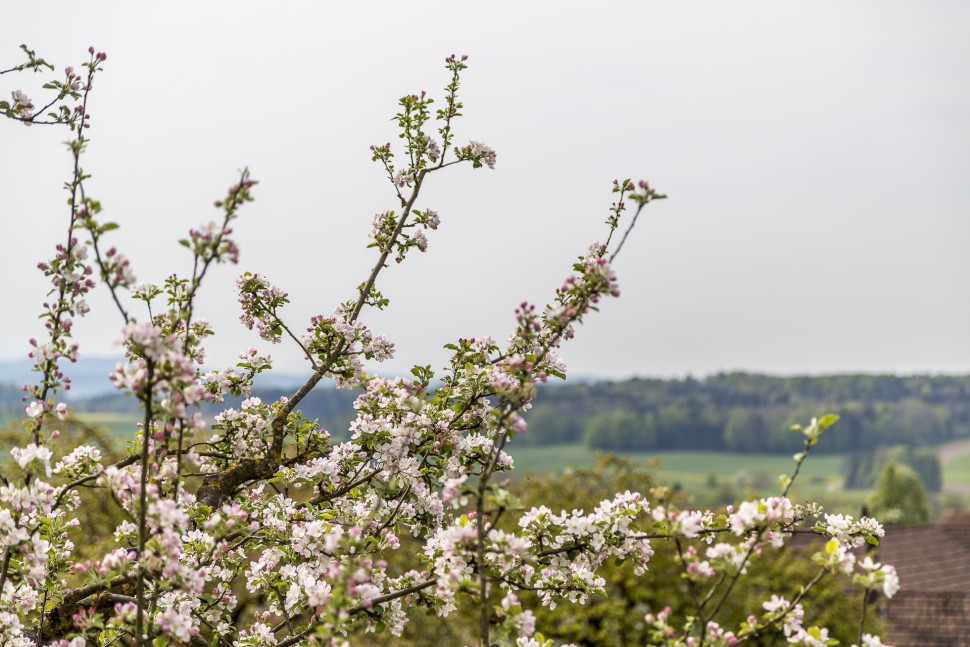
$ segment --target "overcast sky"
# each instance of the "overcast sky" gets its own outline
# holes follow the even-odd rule
[[[602,377],[703,375],[733,369],[774,372],[970,372],[970,38],[970,3],[962,2],[441,2],[236,2],[82,3],[42,12],[30,3],[11,3],[0,24],[0,69],[21,62],[21,41],[62,68],[83,61],[89,43],[109,56],[90,103],[89,193],[104,202],[104,217],[122,224],[112,241],[134,260],[138,280],[161,282],[169,272],[189,273],[190,257],[176,242],[188,229],[219,216],[211,206],[245,165],[261,183],[236,225],[242,263],[211,273],[198,312],[216,327],[208,360],[222,367],[248,346],[268,346],[239,324],[232,283],[241,271],[259,271],[292,295],[286,315],[293,327],[351,297],[375,259],[365,239],[374,212],[395,207],[392,190],[369,158],[369,144],[397,141],[390,119],[402,94],[424,89],[439,97],[447,78],[442,59],[450,53],[469,54],[457,140],[480,139],[499,151],[496,171],[461,168],[431,176],[419,206],[437,209],[443,225],[430,236],[430,250],[388,270],[378,285],[393,302],[387,314],[366,313],[365,321],[397,343],[397,356],[380,370],[406,371],[414,362],[443,364],[443,344],[460,336],[508,336],[518,301],[545,302],[587,244],[603,237],[613,177],[645,178],[671,198],[649,206],[617,264],[623,296],[607,302],[562,352],[573,374]],[[29,337],[38,335],[45,280],[33,266],[50,256],[67,216],[62,185],[70,173],[65,131],[0,122],[0,261],[5,272],[0,359],[24,358]],[[84,354],[109,355],[121,323],[102,287],[91,299],[95,312],[74,328]],[[40,76],[0,76],[0,94],[20,88],[38,100]],[[287,372],[302,369],[296,350],[282,345],[268,349]]]

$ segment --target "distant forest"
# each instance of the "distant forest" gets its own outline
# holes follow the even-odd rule
[[[745,373],[727,373],[700,379],[636,379],[614,382],[543,385],[532,409],[527,415],[528,431],[514,440],[516,444],[544,445],[582,442],[595,449],[614,451],[697,450],[785,453],[796,452],[801,443],[789,426],[829,412],[838,414],[841,419],[816,450],[825,453],[861,452],[894,445],[927,446],[970,436],[970,376],[928,376],[844,375],[809,377],[776,377]],[[337,438],[343,438],[353,414],[354,392],[317,389],[300,404],[305,417],[316,419]],[[135,411],[135,399],[113,394],[75,402],[78,410],[102,412]],[[20,388],[0,385],[0,414],[7,419],[20,415],[23,407]],[[253,393],[267,401],[288,393],[275,389]],[[215,415],[216,408],[209,408],[205,415]],[[223,406],[239,405],[236,399]]]
[[[616,451],[684,450],[747,451],[769,453],[787,453],[799,450],[801,440],[789,428],[826,413],[838,413],[840,420],[816,450],[831,453],[857,452],[890,445],[931,445],[970,436],[970,376],[929,376],[843,375],[808,377],[777,377],[745,373],[725,373],[699,380],[690,378],[679,380],[641,379],[591,384],[565,384],[543,389],[528,417],[529,429],[517,442],[536,445],[583,442],[592,448]]]

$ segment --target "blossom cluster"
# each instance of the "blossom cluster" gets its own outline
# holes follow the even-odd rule
[[[25,120],[28,124],[31,119],[33,110],[35,106],[29,97],[20,90],[16,90],[11,92],[12,105],[10,109],[14,115]]]
[[[236,282],[240,305],[242,310],[240,321],[251,331],[255,326],[261,338],[272,343],[279,343],[283,332],[283,328],[279,313],[280,307],[289,302],[288,294],[280,289],[270,284],[268,280],[258,274],[253,274],[246,272]]]
[[[347,386],[352,387],[363,386],[363,360],[384,361],[393,357],[394,344],[382,335],[376,335],[363,323],[356,321],[350,321],[343,309],[339,308],[334,316],[328,317],[319,314],[312,317],[306,330],[300,341],[308,356],[329,365],[328,372],[338,386]]]
[[[369,246],[376,247],[386,253],[395,252],[395,261],[400,264],[405,258],[409,249],[416,248],[421,252],[426,252],[428,248],[428,240],[424,230],[436,230],[440,224],[440,219],[437,212],[431,209],[423,210],[414,209],[412,222],[401,222],[394,211],[379,212],[374,215],[369,236],[374,242]]]
[[[117,390],[131,392],[154,416],[150,427],[143,425],[141,432],[146,444],[150,435],[154,441],[167,442],[177,427],[179,437],[196,433],[206,426],[200,411],[192,409],[209,396],[199,378],[192,358],[183,353],[184,347],[176,335],[166,334],[160,327],[150,324],[129,323],[125,328],[119,342],[125,346],[128,362],[118,364],[109,377]]]
[[[455,148],[455,154],[459,160],[467,160],[472,162],[475,168],[479,168],[484,165],[494,170],[497,156],[495,150],[481,142],[472,140],[465,146]]]
[[[45,91],[53,91],[53,97],[42,106],[37,106],[26,93],[19,89],[11,92],[11,101],[0,100],[0,114],[21,122],[26,126],[37,124],[47,125],[56,124],[68,126],[71,130],[89,127],[90,116],[85,113],[86,93],[92,89],[94,74],[102,69],[101,65],[107,58],[107,54],[88,47],[89,59],[80,66],[87,69],[87,75],[80,74],[71,66],[64,68],[63,77],[50,79],[42,86]],[[46,69],[54,72],[54,67],[25,45],[19,46],[27,56],[27,62],[21,64],[0,72],[0,74],[28,71],[40,72]],[[71,106],[69,102],[80,100],[82,103]]]
[[[201,258],[211,257],[220,262],[226,261],[234,264],[238,262],[239,250],[235,243],[228,237],[233,231],[231,227],[222,226],[214,221],[211,221],[199,229],[190,229],[188,238],[185,245],[197,256]]]
[[[272,358],[268,355],[263,355],[255,348],[251,348],[237,356],[239,361],[235,367],[228,367],[222,371],[212,370],[200,376],[200,380],[208,396],[208,400],[216,404],[221,404],[228,393],[236,397],[249,396],[251,392],[255,376],[272,368]]]

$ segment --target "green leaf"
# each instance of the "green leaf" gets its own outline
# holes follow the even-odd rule
[[[818,426],[820,430],[824,430],[830,427],[838,421],[839,416],[834,414],[825,414],[818,422]]]

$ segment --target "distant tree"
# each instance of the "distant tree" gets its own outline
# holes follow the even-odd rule
[[[846,455],[842,462],[843,486],[847,489],[865,489],[873,487],[881,470],[882,464],[878,462],[876,453],[869,451],[858,451]]]
[[[523,445],[551,445],[573,443],[581,441],[583,437],[584,423],[583,419],[576,415],[572,415],[566,408],[540,403],[529,413],[527,418],[529,425],[526,433],[515,440]]]
[[[872,513],[889,523],[914,524],[928,523],[930,515],[926,491],[916,472],[908,466],[892,462],[887,462],[880,476],[876,490],[870,499],[870,508]]]
[[[625,410],[618,410],[598,415],[589,422],[586,432],[586,442],[590,448],[614,451],[645,451],[655,448],[655,439],[652,430],[646,423],[644,416]]]
[[[770,444],[772,431],[765,417],[760,410],[735,407],[729,412],[727,423],[724,429],[724,442],[728,450],[733,451],[762,452],[770,451]]]
[[[940,462],[933,448],[925,447],[915,447],[898,445],[893,447],[886,451],[885,462],[893,462],[910,467],[920,479],[927,491],[938,492],[942,489],[942,470]]]
[[[903,445],[896,445],[876,452],[868,451],[855,452],[846,456],[843,463],[844,487],[852,489],[867,489],[875,486],[887,463],[893,463],[909,467],[916,473],[926,490],[938,493],[942,488],[942,467],[935,451],[928,447],[914,447]]]

